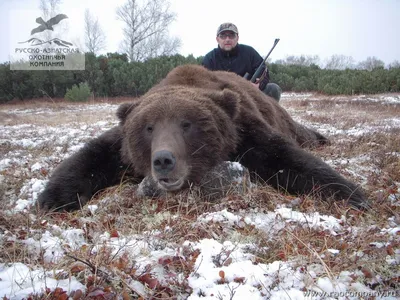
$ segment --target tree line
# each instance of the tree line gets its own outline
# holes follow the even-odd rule
[[[104,55],[97,55],[106,45],[106,37],[98,19],[93,16],[87,8],[84,18],[85,30],[85,69],[80,71],[71,70],[57,71],[10,70],[10,63],[0,64],[0,104],[14,99],[55,98],[64,98],[74,101],[84,101],[91,97],[114,97],[127,96],[136,97],[144,94],[154,85],[164,78],[168,72],[177,66],[185,64],[200,64],[203,57],[183,56],[178,54],[181,43],[180,39],[169,35],[168,27],[177,17],[171,10],[170,0],[125,0],[125,3],[117,8],[116,17],[123,25],[123,38],[120,53],[108,53]],[[400,63],[396,61],[386,67],[383,62],[375,57],[370,57],[357,65],[352,57],[341,55],[334,55],[323,64],[317,56],[302,56],[288,56],[286,59],[268,63],[272,82],[279,84],[285,92],[307,92],[312,91],[327,94],[367,94],[393,92],[400,92]],[[45,20],[49,19],[60,11],[61,0],[40,0],[40,9]],[[54,31],[47,30],[40,34],[43,39],[50,40]]]
[[[297,65],[285,65],[276,63],[269,65],[272,80],[281,86],[283,91],[306,92],[312,91],[330,95],[344,94],[348,95],[357,94],[372,94],[394,92],[400,92],[400,66],[385,68],[381,66],[369,70],[363,69],[352,69],[348,68],[343,70],[331,69],[323,69],[318,66],[313,64],[309,66]]]
[[[178,54],[147,59],[146,61],[130,61],[127,54],[112,53],[97,56],[92,53],[85,53],[85,70],[45,71],[19,70],[10,70],[9,63],[0,64],[0,103],[4,103],[14,99],[30,99],[47,97],[52,98],[64,98],[67,92],[74,87],[84,84],[91,95],[95,97],[111,97],[128,96],[137,97],[144,94],[154,85],[164,78],[168,72],[177,66],[185,64],[200,64],[203,57],[183,56]],[[369,94],[393,92],[400,92],[400,67],[396,65],[388,68],[381,66],[376,67],[370,70],[362,69],[346,69],[342,70],[322,68],[315,64],[306,65],[277,62],[268,64],[272,81],[280,85],[284,92],[308,92],[312,91],[330,95],[335,94]]]

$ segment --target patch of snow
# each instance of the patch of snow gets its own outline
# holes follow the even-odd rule
[[[99,208],[98,205],[89,205],[87,206],[92,215],[96,214],[95,213],[98,209]]]
[[[46,291],[46,288],[53,290],[58,287],[69,293],[72,291],[80,290],[85,291],[86,287],[75,279],[72,275],[71,278],[60,280],[55,279],[54,273],[46,271],[40,268],[33,270],[24,264],[20,263],[15,263],[10,265],[0,264],[0,297],[4,297],[11,300],[28,299],[29,294],[36,294],[40,295]]]
[[[229,163],[229,168],[231,168],[233,170],[243,171],[243,165],[238,162],[226,162]]]
[[[10,159],[4,159],[0,160],[0,171],[4,170],[10,166],[12,162],[12,160]]]
[[[38,162],[36,163],[35,164],[31,166],[31,170],[34,171],[39,171],[42,167],[42,165]]]

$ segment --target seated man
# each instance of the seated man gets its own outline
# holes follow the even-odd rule
[[[257,51],[250,46],[242,44],[238,44],[239,37],[237,27],[231,23],[223,23],[218,27],[216,41],[217,39],[218,47],[207,53],[203,60],[202,65],[208,69],[213,71],[220,70],[233,72],[243,77],[247,73],[249,73],[249,80],[262,62],[263,59]],[[266,94],[279,101],[281,96],[282,90],[277,84],[269,82],[269,73],[267,69],[267,74],[260,82],[256,82],[256,85]]]

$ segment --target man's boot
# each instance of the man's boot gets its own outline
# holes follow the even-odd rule
[[[273,98],[278,102],[280,101],[282,90],[279,85],[278,85],[274,83],[268,83],[265,88],[264,87],[263,93]]]

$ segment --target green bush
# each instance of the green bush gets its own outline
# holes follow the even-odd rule
[[[89,86],[87,83],[80,83],[79,86],[75,85],[73,85],[71,89],[67,89],[67,91],[64,98],[69,101],[82,102],[87,101],[91,93]]]
[[[202,57],[176,55],[156,57],[145,61],[129,62],[126,54],[112,53],[105,55],[96,56],[92,53],[86,53],[85,64],[85,70],[67,70],[61,71],[51,70],[38,72],[30,70],[10,70],[10,63],[0,63],[0,103],[4,103],[14,99],[24,99],[41,98],[45,94],[52,98],[63,97],[71,101],[87,101],[90,96],[97,97],[117,97],[121,96],[136,97],[143,95],[163,78],[176,66],[189,63],[200,64]],[[375,67],[370,70],[349,68],[344,70],[330,69],[322,69],[316,65],[295,65],[275,63],[269,63],[268,67],[270,71],[271,81],[278,84],[285,92],[295,91],[299,92],[312,91],[329,94],[371,94],[391,92],[400,92],[400,67],[397,63],[387,69],[381,67]]]

